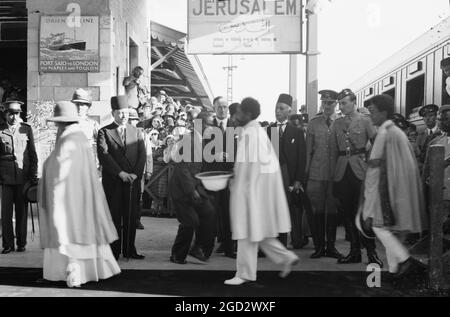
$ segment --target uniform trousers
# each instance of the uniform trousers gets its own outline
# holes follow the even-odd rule
[[[381,241],[386,250],[386,254],[389,267],[389,273],[396,273],[398,270],[398,265],[408,260],[410,256],[409,252],[406,248],[392,232],[384,228],[373,227],[373,230],[378,239]]]
[[[2,185],[1,213],[2,225],[2,236],[3,248],[14,248],[13,210],[15,210],[15,218],[16,222],[15,229],[15,233],[17,240],[17,246],[20,248],[25,247],[27,242],[27,209],[25,205],[23,194],[23,185]]]
[[[361,244],[365,247],[368,253],[374,252],[376,247],[374,240],[368,239],[360,234],[356,226],[355,221],[359,205],[362,188],[362,180],[358,179],[351,168],[350,164],[348,164],[343,178],[340,182],[336,182],[333,189],[334,195],[338,200],[344,212],[344,217],[346,232],[348,234],[351,244],[351,253],[361,253]]]
[[[325,243],[329,246],[334,246],[336,241],[337,221],[337,212],[336,203],[332,193],[332,182],[328,181],[321,181],[309,180],[307,187],[307,194],[311,202],[314,215],[313,223],[311,224],[312,230],[315,234],[315,243],[317,248],[325,247]]]
[[[238,240],[237,262],[237,270],[236,277],[250,281],[256,281],[257,277],[258,247],[260,248],[272,262],[279,265],[287,263],[298,257],[292,252],[286,249],[278,239],[272,238],[268,238],[260,242],[253,242],[247,239],[243,240]]]

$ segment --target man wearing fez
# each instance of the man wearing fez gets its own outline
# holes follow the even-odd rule
[[[114,255],[118,259],[121,252],[125,258],[139,259],[144,259],[144,256],[138,254],[135,245],[137,212],[139,208],[141,189],[141,181],[147,156],[143,136],[141,130],[129,124],[128,125],[129,117],[128,98],[124,96],[111,97],[112,114],[114,118],[114,122],[99,131],[97,146],[98,148],[98,156],[102,169],[102,181],[114,223],[120,238],[111,245]]]
[[[32,128],[27,124],[22,122],[20,116],[22,111],[21,107],[23,103],[16,100],[7,100],[5,103],[5,113],[6,121],[0,125],[0,180],[2,196],[1,203],[1,209],[3,250],[2,254],[7,254],[15,250],[14,236],[16,238],[17,252],[24,252],[26,247],[27,225],[27,212],[23,197],[23,192],[24,184],[30,182],[37,185],[37,168],[38,160],[34,142],[34,138]],[[16,219],[15,234],[13,227],[13,210],[15,210],[15,221]]]
[[[336,118],[335,111],[337,104],[337,99],[338,93],[331,90],[324,90],[319,92],[321,99],[323,113],[312,119],[308,126],[306,139],[307,149],[307,165],[306,169],[308,177],[307,193],[313,207],[314,215],[314,220],[312,224],[312,230],[316,237],[315,245],[316,251],[310,258],[317,259],[323,257],[327,257],[339,259],[343,256],[335,248],[337,224],[337,212],[336,203],[332,193],[332,172],[330,166],[330,147],[331,127]]]
[[[301,249],[305,243],[301,230],[302,226],[302,207],[296,208],[292,200],[294,194],[303,191],[303,184],[305,184],[306,148],[306,143],[303,131],[290,123],[289,118],[292,111],[293,97],[287,94],[281,94],[277,102],[275,113],[277,122],[267,128],[269,136],[273,144],[278,144],[279,148],[274,150],[277,151],[283,179],[284,188],[288,201],[292,224],[291,238],[294,249]],[[288,242],[287,234],[280,234],[280,240],[286,247]]]
[[[334,171],[334,185],[333,192],[343,209],[346,229],[351,245],[351,249],[349,255],[338,260],[339,264],[362,263],[361,250],[361,241],[366,249],[369,263],[376,263],[382,267],[383,264],[376,254],[374,241],[360,236],[355,224],[355,218],[358,210],[362,187],[367,167],[366,151],[366,147],[369,141],[373,141],[376,135],[376,131],[374,126],[369,118],[358,113],[356,109],[356,95],[349,89],[345,89],[338,96],[339,105],[344,117],[336,120],[331,129],[330,153],[332,168]]]
[[[429,143],[436,137],[441,135],[442,133],[438,125],[437,120],[439,108],[438,105],[430,104],[423,107],[419,110],[419,115],[422,117],[425,124],[425,129],[421,130],[418,135],[416,142],[418,147],[421,154],[419,160],[420,167],[424,163]]]

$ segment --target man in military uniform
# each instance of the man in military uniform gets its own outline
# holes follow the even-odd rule
[[[15,251],[13,223],[13,209],[15,209],[15,216],[16,222],[15,235],[17,239],[17,252],[24,252],[26,247],[27,223],[27,212],[23,197],[23,189],[25,183],[30,182],[37,185],[37,165],[38,161],[32,129],[28,124],[22,122],[20,118],[22,102],[13,100],[5,101],[6,121],[0,125],[0,182],[2,191],[1,212],[2,216],[3,248],[2,254],[6,254]]]
[[[332,178],[330,166],[330,150],[329,145],[331,133],[331,127],[336,118],[335,111],[337,104],[337,99],[338,93],[330,90],[324,90],[319,92],[323,109],[323,113],[312,119],[308,126],[306,139],[307,149],[307,164],[306,169],[308,177],[307,190],[314,212],[313,231],[315,235],[315,244],[316,251],[310,258],[317,259],[325,256],[338,259],[343,256],[335,249],[337,221],[337,211],[332,191]]]
[[[442,134],[442,133],[437,123],[437,114],[439,110],[439,106],[432,104],[424,106],[420,109],[419,114],[423,119],[426,127],[421,132],[420,130],[417,139],[417,145],[421,154],[419,160],[419,166],[421,168],[424,163],[428,147],[431,141]]]
[[[346,230],[351,243],[351,250],[348,256],[338,260],[339,264],[362,263],[361,250],[361,243],[362,241],[367,251],[369,263],[376,263],[383,266],[375,251],[375,242],[360,236],[355,224],[355,219],[358,209],[362,185],[367,167],[366,148],[369,141],[373,141],[376,135],[376,131],[370,119],[362,115],[356,111],[356,95],[349,89],[345,89],[338,96],[340,109],[344,116],[336,120],[332,127],[330,145],[331,161],[332,167],[334,164],[334,195],[339,201],[344,211]]]

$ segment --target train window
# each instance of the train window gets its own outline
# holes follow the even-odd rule
[[[425,96],[425,75],[421,75],[407,82],[406,93],[406,117],[408,117],[413,111],[416,108],[424,106]]]
[[[442,105],[449,105],[450,103],[450,96],[446,89],[447,84],[446,83],[447,77],[444,73],[443,75],[443,78],[442,83],[443,81],[442,94]]]

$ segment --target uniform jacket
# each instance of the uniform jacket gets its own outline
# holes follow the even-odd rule
[[[306,177],[305,173],[306,169],[306,143],[303,130],[300,129],[289,123],[286,127],[282,137],[279,136],[279,128],[276,123],[267,128],[267,132],[272,143],[273,144],[277,144],[273,138],[278,138],[279,142],[279,147],[278,156],[280,165],[287,165],[287,168],[289,176],[289,186],[292,186],[297,180],[303,184],[306,182]],[[271,134],[275,131],[274,135]]]
[[[345,151],[348,147],[352,150],[359,150],[366,149],[368,142],[374,139],[376,135],[376,130],[369,118],[358,113],[355,113],[350,116],[337,119],[332,126],[330,143],[331,155],[331,169],[334,170],[334,181],[339,182],[341,181],[349,164],[356,177],[361,180],[364,180],[367,167],[367,162],[366,153],[350,156],[342,156],[338,153]]]
[[[443,145],[445,148],[445,159],[450,158],[450,150],[449,137],[447,133],[441,132],[441,135],[436,137],[430,142],[430,146],[435,145]],[[446,167],[444,174],[444,187],[443,200],[450,200],[450,167]],[[429,162],[428,151],[427,153],[424,165],[422,178],[424,182],[428,182],[430,174],[430,166]]]
[[[428,129],[426,128],[419,131],[418,136],[416,141],[417,145],[418,146],[421,153],[425,152],[426,154],[426,143],[427,139],[430,135],[428,133]],[[441,132],[438,126],[436,130],[433,134],[440,135]],[[434,139],[434,137],[431,138]]]
[[[23,184],[28,181],[37,177],[37,170],[38,160],[34,140],[32,127],[25,123],[20,123],[14,134],[10,131],[6,122],[3,122],[0,126],[0,184],[12,185]]]
[[[307,131],[306,143],[307,149],[307,165],[306,169],[309,180],[320,181],[332,181],[332,173],[330,165],[330,148],[331,128],[326,123],[326,117],[323,115],[319,115],[311,120],[308,126]],[[331,123],[333,123],[333,118],[331,118]]]

